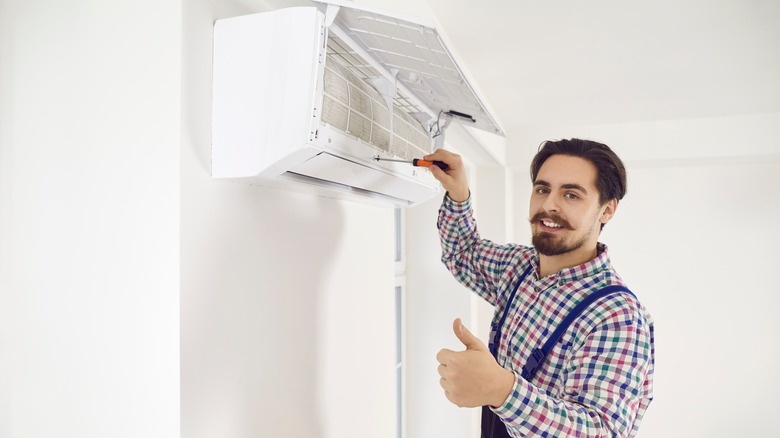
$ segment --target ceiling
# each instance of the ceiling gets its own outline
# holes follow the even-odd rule
[[[576,125],[710,117],[773,112],[780,112],[780,1],[732,0],[727,1],[703,0],[637,2],[609,1],[502,1],[428,0],[431,9],[447,38],[509,133],[526,125]]]

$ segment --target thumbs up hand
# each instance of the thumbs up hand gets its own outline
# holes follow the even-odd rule
[[[465,351],[456,352],[448,349],[441,349],[436,357],[439,363],[438,372],[441,377],[440,384],[445,391],[445,395],[451,402],[460,407],[474,407],[486,405],[499,406],[505,401],[514,385],[514,373],[504,369],[498,364],[484,343],[471,333],[458,318],[453,322],[453,330],[456,336],[466,347]]]

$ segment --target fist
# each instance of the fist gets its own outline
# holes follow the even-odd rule
[[[504,403],[514,385],[515,374],[504,369],[497,363],[485,344],[464,327],[459,317],[453,324],[453,331],[466,348],[464,351],[457,352],[446,349],[441,349],[437,355],[437,359],[440,364],[438,370],[440,377],[440,383],[448,400],[460,407],[474,407],[486,405],[498,406]]]

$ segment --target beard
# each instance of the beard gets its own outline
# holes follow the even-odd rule
[[[532,243],[538,253],[547,256],[555,256],[576,250],[582,247],[589,239],[589,234],[584,235],[579,239],[573,242],[568,241],[565,236],[557,236],[551,233],[541,231],[532,234]],[[548,219],[562,225],[563,229],[573,230],[572,226],[565,220],[557,216],[538,213],[529,221],[532,223],[537,223],[543,219]]]
[[[556,256],[579,249],[587,242],[589,236],[583,236],[580,240],[573,242],[569,242],[563,237],[559,237],[546,232],[541,232],[539,233],[535,233],[532,237],[532,243],[538,253],[547,256]]]

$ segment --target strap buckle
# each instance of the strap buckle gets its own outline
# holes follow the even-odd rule
[[[536,373],[545,360],[546,356],[543,350],[539,348],[535,348],[528,359],[522,370],[522,377],[526,380],[530,380]]]

